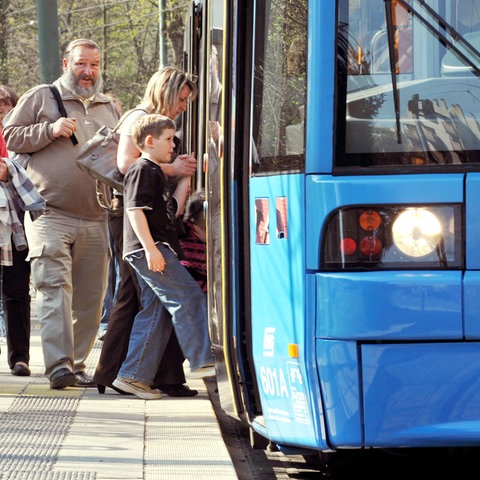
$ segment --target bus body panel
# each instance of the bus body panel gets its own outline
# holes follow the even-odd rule
[[[465,338],[472,339],[470,340],[480,339],[480,319],[479,310],[480,288],[480,272],[476,271],[466,271],[464,277],[464,290],[463,294],[464,300],[464,320]]]
[[[306,112],[306,172],[331,172],[332,166],[334,123],[334,115],[325,115],[324,112],[334,112],[334,76],[330,73],[335,71],[335,2],[331,2],[312,0],[309,5],[309,20],[308,73],[307,93],[308,101]]]
[[[443,340],[463,339],[462,306],[458,300],[462,292],[462,273],[457,271],[433,272],[411,271],[401,272],[383,271],[381,272],[348,272],[317,274],[317,297],[316,336],[323,339],[368,340]]]
[[[480,438],[480,421],[478,417],[478,405],[480,401],[480,379],[477,374],[480,363],[480,343],[474,343],[363,344],[360,350],[354,342],[319,339],[317,343],[318,368],[330,447],[397,447],[430,445],[435,446],[478,445]],[[361,418],[363,419],[365,439],[362,435]]]
[[[429,445],[434,446],[478,445],[480,438],[480,419],[478,415],[478,405],[480,405],[480,379],[478,372],[480,365],[480,343],[427,343],[406,345],[362,345],[362,377],[364,393],[363,403],[365,407],[365,444],[392,447]]]
[[[353,447],[359,447],[363,445],[363,440],[360,401],[361,395],[359,378],[361,374],[359,367],[357,345],[355,341],[341,341],[316,339],[316,359],[321,395],[316,401],[324,406],[325,430],[328,434],[329,446],[339,445]]]
[[[480,223],[478,219],[479,215],[478,208],[480,205],[480,174],[476,173],[468,173],[466,181],[466,198],[465,202],[466,206],[466,270],[480,270]]]
[[[318,446],[315,421],[310,404],[310,389],[307,379],[311,377],[311,372],[306,373],[305,352],[306,327],[304,259],[303,253],[304,237],[304,187],[302,174],[268,177],[258,177],[250,179],[250,217],[251,231],[255,232],[258,227],[260,214],[268,225],[269,235],[251,235],[251,307],[252,323],[255,327],[252,332],[252,350],[256,374],[259,379],[259,393],[262,406],[263,418],[269,437],[280,443],[298,443],[304,446]],[[286,199],[286,225],[288,229],[284,235],[279,235],[277,204],[277,199]]]

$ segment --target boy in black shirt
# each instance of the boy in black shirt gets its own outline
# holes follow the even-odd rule
[[[154,374],[161,359],[168,338],[164,338],[161,311],[163,305],[169,312],[184,356],[190,361],[191,375],[198,378],[215,375],[207,322],[206,297],[197,283],[180,262],[181,252],[176,226],[176,217],[182,214],[190,188],[190,177],[181,177],[173,194],[169,191],[167,179],[159,164],[170,162],[175,147],[174,140],[175,126],[173,121],[161,115],[153,114],[140,117],[132,130],[132,139],[143,155],[128,170],[124,180],[125,189],[124,196],[124,245],[123,258],[130,263],[135,270],[142,290],[141,299],[142,308],[135,318],[130,338],[128,353],[113,384],[116,387],[144,399],[157,399],[161,397],[160,392],[151,388]]]

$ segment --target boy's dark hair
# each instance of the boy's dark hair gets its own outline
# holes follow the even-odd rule
[[[143,116],[136,120],[132,128],[132,140],[139,149],[143,147],[145,139],[149,134],[156,138],[160,137],[165,129],[175,129],[175,123],[168,117],[158,114],[149,114]]]

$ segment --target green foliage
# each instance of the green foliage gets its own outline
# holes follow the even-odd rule
[[[125,109],[135,106],[141,98],[148,79],[160,66],[159,19],[159,0],[92,0],[88,2],[81,0],[57,0],[59,39],[59,54],[61,59],[66,46],[74,38],[92,38],[102,47],[103,63],[104,91],[113,93],[121,99]],[[2,0],[0,6],[0,83],[9,85],[19,94],[40,83],[38,20],[36,2],[29,0]],[[166,40],[168,56],[166,63],[181,65],[183,42],[184,19],[191,0],[163,0],[163,10],[165,14]]]

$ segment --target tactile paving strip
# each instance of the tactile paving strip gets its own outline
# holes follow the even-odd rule
[[[95,480],[95,475],[90,472],[56,472],[52,470],[63,442],[73,421],[80,398],[71,397],[19,396],[11,405],[8,411],[0,417],[0,480]]]
[[[89,472],[15,472],[10,474],[0,474],[0,479],[3,480],[95,480],[96,474]]]

